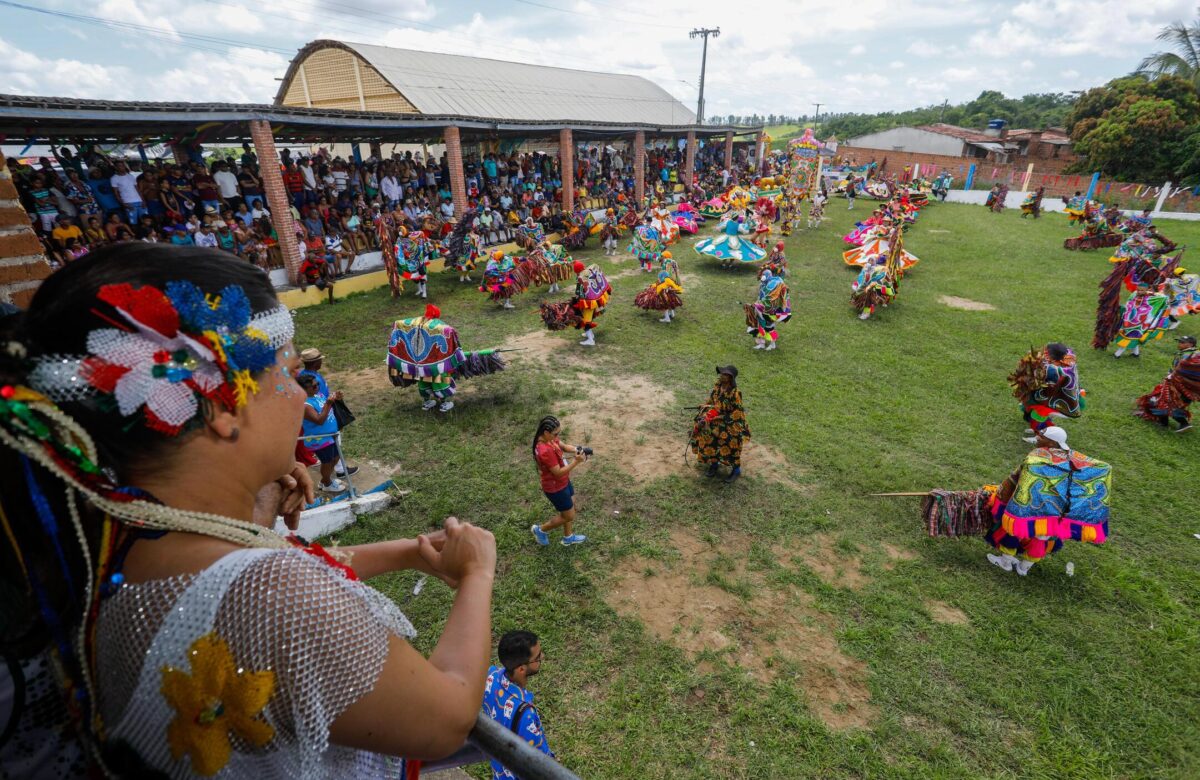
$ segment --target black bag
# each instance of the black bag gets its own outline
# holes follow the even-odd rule
[[[339,430],[343,430],[349,425],[355,421],[356,417],[343,400],[335,400],[332,405],[332,412],[337,422]]]

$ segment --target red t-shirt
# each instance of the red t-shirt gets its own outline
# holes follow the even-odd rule
[[[304,176],[298,171],[292,171],[284,171],[282,176],[286,189],[291,193],[296,193],[302,191],[304,186]]]
[[[551,467],[557,466],[562,467],[567,465],[556,440],[551,442],[539,442],[536,447],[536,459],[540,476],[542,490],[546,493],[555,493],[565,488],[569,483],[570,479],[568,473],[557,477],[550,471]]]

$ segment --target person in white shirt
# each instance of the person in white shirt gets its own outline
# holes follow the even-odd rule
[[[218,163],[212,178],[216,181],[221,196],[231,208],[236,209],[241,200],[237,177],[228,169],[228,165],[224,163]]]
[[[444,199],[439,208],[443,220],[449,220],[454,217],[455,211],[453,203],[451,198]]]
[[[727,187],[730,176],[730,172],[727,167],[721,170],[722,183],[722,187]]]
[[[110,180],[114,193],[127,215],[129,224],[134,225],[139,224],[141,217],[149,213],[136,186],[138,175],[131,172],[124,161],[116,161],[115,166],[115,173]]]
[[[304,185],[307,198],[311,204],[316,202],[316,195],[317,183],[310,159],[306,158],[300,161],[299,165],[299,169],[304,179]]]
[[[217,235],[213,232],[211,225],[204,223],[199,227],[194,236],[194,240],[197,247],[209,247],[216,248],[218,245]]]
[[[394,209],[398,204],[403,196],[403,188],[398,178],[392,170],[381,180],[381,187],[388,209]]]

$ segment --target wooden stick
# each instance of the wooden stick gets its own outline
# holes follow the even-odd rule
[[[907,497],[926,496],[930,494],[930,491],[915,491],[911,492],[899,492],[877,493],[868,494],[869,496],[878,497]]]

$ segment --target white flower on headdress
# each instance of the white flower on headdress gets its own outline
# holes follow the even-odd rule
[[[222,384],[222,376],[214,363],[211,351],[184,334],[168,337],[150,328],[141,327],[135,333],[113,329],[93,330],[88,337],[88,353],[114,367],[128,369],[116,380],[113,393],[122,416],[130,416],[143,406],[148,413],[173,429],[181,428],[198,413],[196,390],[205,393],[214,391]]]

